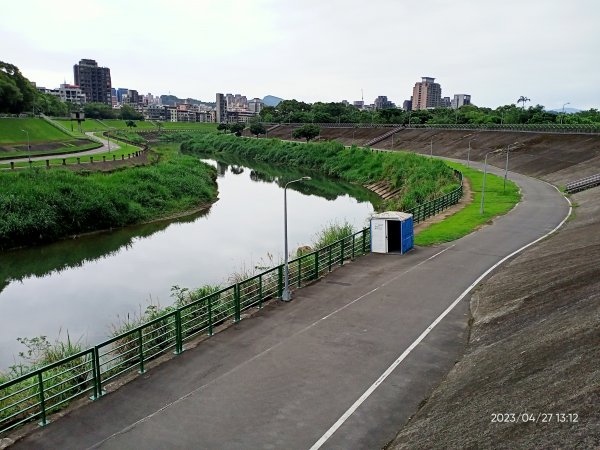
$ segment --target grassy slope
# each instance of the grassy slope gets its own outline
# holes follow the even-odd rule
[[[0,144],[5,144],[20,143],[27,144],[27,134],[20,130],[26,130],[29,134],[30,143],[57,141],[63,141],[72,140],[72,137],[62,132],[42,119],[32,118],[27,119],[5,118],[0,118]]]
[[[481,191],[483,178],[482,172],[468,168],[464,165],[455,163],[447,162],[447,164],[461,171],[470,181],[474,200],[463,209],[441,222],[432,224],[415,236],[415,245],[428,245],[455,240],[470,233],[479,227],[487,223],[495,216],[504,214],[511,210],[521,197],[518,186],[508,179],[505,193],[503,189],[503,178],[487,173],[486,180],[484,214],[480,214]]]
[[[281,141],[276,139],[244,139],[233,136],[214,133],[205,133],[183,137],[182,152],[200,153],[208,151],[219,152],[270,164],[316,170],[330,176],[338,177],[347,181],[366,184],[382,180],[388,181],[393,188],[400,189],[401,197],[385,203],[383,207],[405,210],[439,195],[450,191],[456,187],[456,181],[451,170],[440,160],[432,159],[409,153],[383,153],[355,147],[347,148],[336,142],[314,143],[305,144]]]

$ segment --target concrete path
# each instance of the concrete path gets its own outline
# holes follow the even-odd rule
[[[40,156],[15,158],[13,159],[1,160],[0,164],[9,164],[12,162],[19,163],[17,162],[40,161],[58,159],[82,156],[97,154],[120,149],[120,146],[114,141],[109,141],[106,139],[94,136],[96,140],[102,141],[102,146],[95,149],[78,152],[70,153],[56,154]],[[93,136],[93,132],[86,132],[86,135]]]
[[[71,413],[20,441],[15,448],[206,449],[379,449],[388,442],[460,357],[467,334],[468,301],[461,301],[432,329],[432,323],[488,270],[507,255],[553,230],[566,216],[569,204],[551,185],[513,173],[510,177],[522,187],[523,200],[512,212],[479,231],[454,242],[436,247],[418,248],[406,255],[369,255],[356,260],[309,287],[296,291],[293,303],[274,302],[252,318],[239,323],[97,401]]]

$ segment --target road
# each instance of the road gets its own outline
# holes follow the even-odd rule
[[[358,259],[312,285],[295,292],[295,299],[290,303],[275,302],[250,319],[238,323],[108,395],[35,432],[18,443],[14,448],[87,448],[310,449],[375,449],[386,444],[461,356],[468,330],[468,292],[490,268],[512,253],[555,229],[569,212],[569,204],[553,186],[512,172],[509,177],[520,185],[524,199],[512,211],[484,228],[452,243],[415,250],[403,256],[373,254]],[[501,170],[491,167],[489,171],[504,174]]]
[[[114,141],[109,142],[103,138],[95,137],[96,139],[101,141],[103,145],[95,149],[72,153],[57,154],[42,156],[37,156],[29,158],[25,157],[4,160],[0,161],[0,164],[9,164],[12,162],[16,163],[20,162],[35,161],[43,161],[49,159],[57,159],[75,157],[97,154],[113,151],[120,149],[120,146]],[[93,132],[86,132],[86,135],[93,136]]]

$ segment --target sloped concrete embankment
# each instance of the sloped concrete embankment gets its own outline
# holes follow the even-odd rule
[[[598,448],[600,441],[600,305],[600,187],[574,195],[572,199],[580,205],[575,209],[575,218],[567,223],[561,231],[516,258],[483,284],[471,297],[472,329],[465,355],[407,425],[400,432],[389,448]]]

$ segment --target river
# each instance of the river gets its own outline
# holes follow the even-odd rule
[[[20,360],[15,355],[27,349],[16,341],[18,337],[47,336],[50,341],[66,339],[67,333],[72,341],[80,340],[86,347],[102,341],[110,334],[112,325],[140,313],[151,302],[165,306],[172,303],[171,287],[175,285],[192,288],[208,284],[228,284],[229,275],[257,266],[273,266],[283,259],[283,186],[285,182],[308,174],[312,180],[291,185],[288,189],[288,233],[291,252],[301,245],[310,245],[316,233],[329,223],[348,221],[358,230],[365,226],[377,197],[363,188],[312,173],[285,170],[243,162],[204,160],[218,169],[219,200],[206,211],[177,220],[163,221],[70,239],[36,247],[0,253],[0,371]]]

